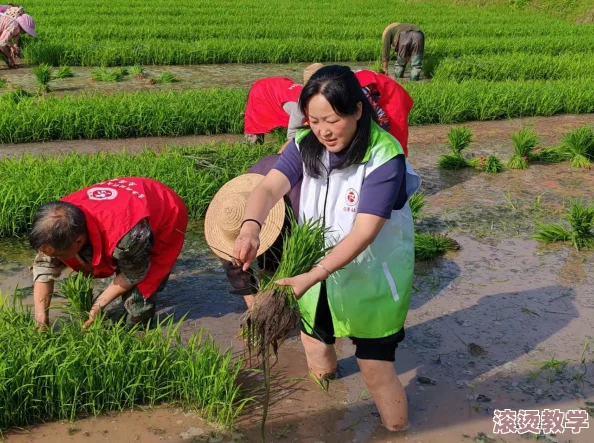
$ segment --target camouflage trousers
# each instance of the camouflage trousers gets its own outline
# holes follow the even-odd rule
[[[407,32],[401,33],[398,46],[397,57],[395,65],[395,78],[403,78],[407,63],[410,58],[411,64],[411,68],[410,81],[419,81],[422,70],[422,65],[424,54],[424,34],[419,31],[411,31]]]
[[[124,318],[125,324],[129,327],[139,324],[147,325],[154,318],[157,303],[158,293],[163,291],[168,281],[169,273],[154,294],[150,297],[145,299],[136,286],[122,296],[122,301],[125,311]]]

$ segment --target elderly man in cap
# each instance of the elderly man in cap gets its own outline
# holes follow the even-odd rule
[[[31,16],[25,13],[22,7],[13,6],[9,5],[8,8],[4,6],[0,7],[0,50],[6,58],[7,63],[10,69],[16,67],[15,59],[17,58],[20,51],[19,46],[19,35],[24,32],[35,38],[37,37],[35,30],[35,23]]]
[[[382,35],[382,67],[385,74],[388,74],[388,65],[390,58],[390,53],[393,48],[397,56],[395,67],[395,77],[400,78],[404,77],[404,72],[408,61],[411,60],[411,68],[410,80],[413,81],[419,80],[422,68],[422,64],[424,53],[424,35],[420,28],[412,24],[404,23],[392,23],[385,28]]]
[[[246,143],[264,143],[264,134],[278,127],[288,128],[287,135],[287,140],[294,138],[296,131],[302,127],[306,119],[299,109],[298,100],[303,86],[286,77],[273,77],[261,79],[255,82],[250,89],[244,116],[244,130]],[[324,65],[315,63],[306,67],[303,74],[304,85],[316,71]]]
[[[117,298],[121,296],[126,312],[126,325],[149,322],[156,310],[156,292],[163,290],[171,270],[181,251],[188,219],[187,209],[182,199],[172,190],[165,185],[152,179],[136,177],[125,177],[105,181],[68,195],[61,200],[47,203],[40,207],[35,216],[29,238],[31,246],[38,251],[33,267],[35,318],[41,328],[49,324],[48,312],[55,281],[66,267],[99,278],[106,278],[115,274],[115,278],[94,302],[85,326],[89,326],[99,312]]]

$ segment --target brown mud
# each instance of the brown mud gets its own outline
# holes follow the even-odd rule
[[[593,198],[594,172],[574,169],[567,163],[554,165],[534,164],[527,170],[491,175],[470,170],[441,172],[436,166],[440,154],[446,153],[445,138],[449,125],[411,128],[410,163],[420,172],[428,202],[418,225],[418,232],[440,231],[458,240],[462,249],[433,262],[417,264],[405,339],[396,352],[396,368],[408,395],[411,427],[407,432],[395,434],[384,430],[358,370],[352,343],[347,339],[338,339],[339,376],[326,393],[308,378],[305,359],[298,336],[282,344],[277,365],[273,367],[273,392],[267,427],[267,442],[409,442],[413,443],[520,442],[532,439],[531,435],[493,433],[494,409],[558,409],[564,411],[589,407],[585,403],[594,399],[594,252],[578,252],[567,245],[540,246],[532,237],[536,220],[556,221],[566,200],[571,197]],[[236,434],[230,434],[172,406],[78,420],[73,423],[49,423],[5,435],[7,442],[57,442],[259,441],[260,408],[255,402],[236,424]],[[231,347],[240,356],[244,345],[237,335],[244,306],[240,297],[233,295],[216,258],[207,250],[199,223],[193,226],[170,282],[160,298],[161,313],[172,313],[178,318],[187,314],[182,330],[184,334],[206,327],[222,347]],[[509,133],[522,127],[526,120],[469,124],[477,139],[467,150],[467,155],[497,154],[506,160],[512,154]],[[33,255],[18,240],[1,240],[0,245],[0,290],[31,285],[27,262]],[[536,132],[542,135],[544,147],[555,143],[569,130],[594,120],[593,115],[556,117],[534,120]],[[583,443],[594,442],[594,424],[574,435],[569,429],[555,436],[539,437],[541,441]],[[555,360],[567,363],[555,366]],[[260,374],[251,374],[259,382]]]
[[[281,76],[289,77],[297,82],[303,82],[303,70],[309,63],[297,64],[224,64],[202,65],[173,65],[169,66],[155,65],[142,66],[148,79],[155,79],[165,72],[170,72],[177,78],[178,82],[167,84],[151,84],[141,79],[136,79],[130,75],[125,76],[121,82],[99,82],[92,79],[93,67],[71,67],[75,77],[69,78],[52,80],[49,85],[54,95],[74,94],[91,91],[106,93],[169,90],[181,90],[205,88],[248,88],[253,82],[264,77]],[[38,88],[33,72],[33,68],[24,64],[19,64],[19,69],[3,69],[0,64],[0,77],[7,82],[9,87],[20,87],[28,92],[35,93]],[[372,63],[361,62],[347,64],[354,69],[369,69]],[[115,68],[107,68],[109,72]]]

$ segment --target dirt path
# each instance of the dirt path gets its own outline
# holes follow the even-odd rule
[[[71,67],[75,76],[71,78],[51,80],[50,86],[54,94],[59,95],[80,93],[84,91],[94,91],[104,93],[169,90],[182,90],[204,88],[247,88],[255,81],[264,77],[283,76],[291,78],[297,82],[302,82],[303,69],[310,63],[299,63],[297,64],[228,64],[196,65],[144,66],[146,77],[155,79],[165,72],[172,72],[178,81],[174,83],[160,85],[126,76],[119,82],[95,82],[92,78],[93,67]],[[29,92],[36,92],[38,87],[33,72],[33,68],[26,65],[20,65],[20,69],[9,69],[0,67],[0,77],[6,80],[9,86],[20,87]],[[355,69],[367,69],[372,62],[360,62],[358,63],[343,63]]]
[[[88,140],[54,141],[42,143],[0,144],[0,158],[20,155],[25,152],[35,155],[65,153],[73,151],[84,153],[91,153],[101,151],[119,151],[125,148],[128,152],[136,152],[146,148],[158,149],[170,146],[186,145],[190,146],[222,142],[231,143],[240,142],[244,136],[237,134],[222,134],[209,136],[156,137],[110,140]],[[562,115],[550,117],[542,117],[515,119],[499,121],[473,122],[463,123],[475,132],[475,140],[480,143],[495,139],[499,140],[499,144],[511,147],[509,139],[509,134],[520,129],[527,124],[533,124],[535,130],[541,137],[544,145],[555,143],[563,134],[583,125],[594,125],[594,114],[582,114],[578,115]],[[445,143],[447,134],[450,128],[457,125],[434,125],[416,126],[410,128],[409,141],[411,145],[411,155],[415,156],[415,151],[421,153],[426,151],[425,146],[434,144]]]
[[[299,338],[291,338],[281,347],[279,362],[274,368],[274,392],[267,430],[267,441],[316,443],[369,442],[397,443],[524,442],[527,436],[493,433],[494,409],[558,409],[562,412],[594,406],[594,381],[594,271],[594,252],[578,253],[564,244],[544,248],[531,238],[536,221],[556,220],[567,197],[593,198],[594,172],[574,169],[567,164],[533,165],[526,171],[508,171],[494,176],[470,170],[444,171],[435,168],[441,154],[448,126],[413,127],[410,162],[422,175],[428,202],[417,230],[446,232],[460,243],[462,249],[435,262],[417,264],[405,340],[396,352],[396,367],[408,395],[411,427],[405,434],[395,435],[382,430],[375,406],[367,393],[349,340],[337,341],[340,377],[326,393],[306,378],[306,364]],[[259,441],[259,409],[253,408],[237,424],[238,435],[228,434],[174,408],[162,407],[150,412],[134,412],[80,420],[73,423],[51,423],[8,435],[7,442],[104,442]],[[162,311],[189,316],[182,328],[184,335],[205,326],[223,347],[231,346],[238,354],[243,348],[236,335],[244,306],[239,297],[229,294],[229,288],[218,262],[204,244],[199,224],[190,236],[168,286],[160,300]],[[511,150],[508,133],[521,127],[526,121],[471,123],[477,141],[468,148],[468,154],[494,153],[507,159]],[[26,258],[31,252],[14,253],[15,241],[0,242],[0,291],[29,281]],[[566,131],[594,120],[592,115],[535,119],[535,126],[545,145],[555,143]],[[569,429],[543,441],[570,443],[591,443],[594,439],[594,424],[575,435]],[[484,352],[470,353],[469,343],[477,343]]]

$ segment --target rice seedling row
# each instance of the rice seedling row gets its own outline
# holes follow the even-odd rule
[[[81,415],[94,415],[111,411],[121,411],[141,406],[151,407],[165,402],[177,404],[200,413],[206,420],[215,420],[230,427],[247,400],[243,399],[237,381],[241,360],[232,362],[231,351],[221,353],[210,337],[201,331],[183,342],[178,331],[180,323],[173,323],[171,318],[162,320],[140,335],[127,329],[120,323],[114,325],[97,320],[89,330],[83,331],[80,322],[64,321],[42,334],[35,330],[35,321],[24,307],[10,306],[0,301],[0,431],[15,427],[22,427],[51,420],[72,420]]]
[[[79,1],[63,0],[56,4],[35,0],[30,0],[26,6],[31,15],[44,18],[39,22],[40,40],[26,39],[25,56],[32,63],[105,66],[140,63],[149,64],[175,64],[198,63],[328,61],[346,60],[355,61],[376,59],[379,55],[381,34],[385,25],[391,21],[417,23],[427,35],[427,57],[432,58],[456,57],[466,54],[488,54],[518,52],[555,55],[567,51],[587,53],[594,47],[594,32],[592,28],[561,21],[543,15],[516,11],[512,15],[507,7],[481,8],[459,5],[450,5],[435,1],[413,3],[400,0],[387,4],[379,0],[370,0],[362,10],[357,0],[330,0],[311,5],[306,15],[289,0],[279,0],[272,9],[267,2],[255,3],[250,0],[240,0],[236,2],[146,1],[133,0],[123,5],[98,6],[90,0]],[[63,14],[72,18],[65,23]],[[279,23],[278,16],[285,19]]]
[[[210,89],[179,92],[155,92],[121,93],[110,95],[86,94],[75,96],[29,98],[25,93],[15,90],[0,96],[0,143],[19,143],[55,140],[94,139],[114,139],[131,137],[192,135],[226,133],[241,133],[243,129],[242,113],[245,107],[247,89]],[[494,82],[476,80],[465,82],[439,82],[404,85],[416,102],[409,116],[409,124],[452,123],[468,121],[480,121],[527,116],[549,116],[560,113],[583,113],[594,112],[594,83],[577,80],[558,81]]]
[[[241,145],[201,148],[172,148],[157,154],[149,149],[136,156],[125,152],[85,155],[74,153],[62,156],[37,157],[27,156],[17,159],[5,159],[0,162],[0,170],[4,178],[0,184],[3,194],[0,216],[0,237],[16,235],[26,232],[38,207],[45,202],[59,199],[68,194],[95,183],[111,178],[125,176],[138,176],[154,178],[163,182],[176,191],[185,201],[192,219],[202,217],[211,199],[221,186],[232,178],[244,172],[260,158],[276,151],[278,146],[267,145],[248,149]]]

